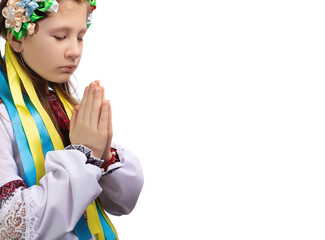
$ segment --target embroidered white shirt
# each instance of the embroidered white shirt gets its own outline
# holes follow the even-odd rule
[[[87,206],[98,197],[107,212],[114,215],[128,214],[134,209],[143,185],[143,175],[138,158],[130,152],[119,145],[113,144],[119,156],[120,161],[111,165],[104,174],[99,167],[86,163],[86,156],[78,150],[61,150],[48,152],[45,159],[46,174],[40,181],[40,185],[27,188],[20,187],[7,199],[1,203],[0,214],[0,233],[15,234],[21,239],[52,239],[71,240],[78,239],[72,231],[80,217],[84,212]],[[16,180],[23,180],[24,176],[22,164],[12,126],[4,104],[0,104],[0,187],[9,182]]]

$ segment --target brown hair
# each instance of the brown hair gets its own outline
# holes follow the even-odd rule
[[[47,94],[48,93],[43,91],[47,88],[48,81],[40,76],[34,71],[30,68],[27,65],[24,61],[20,53],[14,52],[15,57],[23,69],[30,78],[34,87],[38,97],[43,107],[50,117],[58,132],[59,130],[59,125],[57,120],[54,116],[52,112],[48,101]],[[78,101],[72,97],[71,92],[75,90],[70,80],[65,83],[51,83],[52,86],[56,88],[65,99],[73,106],[77,105]],[[7,37],[7,32],[5,28],[5,19],[1,13],[0,15],[0,34],[5,40]],[[0,3],[0,14],[2,10],[7,4],[8,0],[2,0]],[[0,65],[6,73],[6,68],[4,60],[0,56]],[[22,90],[26,93],[23,86],[21,82]],[[46,14],[42,19],[46,18],[47,14],[48,13],[44,13]],[[83,2],[83,0],[75,0],[79,2]],[[3,101],[0,97],[0,103]],[[36,23],[36,29],[37,27],[37,20]],[[59,2],[63,0],[58,0]],[[90,12],[90,5],[89,10]]]

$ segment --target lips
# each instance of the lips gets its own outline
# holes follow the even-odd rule
[[[65,65],[67,66],[62,66],[61,69],[65,72],[70,73],[74,72],[77,66],[75,65]]]

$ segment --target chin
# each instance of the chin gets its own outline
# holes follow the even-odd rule
[[[62,75],[59,79],[59,77],[55,79],[51,80],[47,80],[50,82],[55,83],[66,83],[70,80],[71,76],[71,74],[68,75],[70,76],[62,77]]]

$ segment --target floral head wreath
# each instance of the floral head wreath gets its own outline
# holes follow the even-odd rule
[[[5,22],[5,26],[6,30],[11,30],[17,41],[22,38],[26,35],[26,33],[31,35],[34,33],[35,25],[35,21],[39,19],[44,17],[46,11],[51,12],[57,12],[59,4],[56,0],[8,0],[6,7],[2,11],[2,15],[6,18]],[[91,7],[91,13],[96,7],[96,0],[87,0]],[[91,26],[91,18],[92,14],[88,15],[87,27]]]

